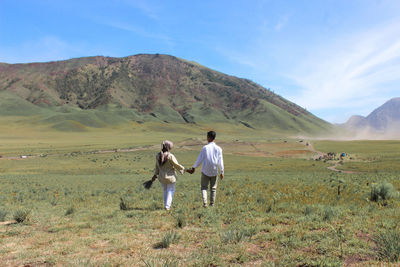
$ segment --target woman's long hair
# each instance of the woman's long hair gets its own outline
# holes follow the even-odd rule
[[[168,156],[173,146],[173,143],[170,141],[166,140],[162,142],[161,147],[161,151],[157,154],[157,158],[159,165],[161,165],[165,164],[168,160]]]

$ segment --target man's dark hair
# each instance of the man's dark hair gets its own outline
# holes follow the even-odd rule
[[[207,137],[208,137],[213,141],[214,140],[216,136],[216,132],[214,131],[210,131],[207,133]]]

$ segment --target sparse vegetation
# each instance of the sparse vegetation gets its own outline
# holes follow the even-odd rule
[[[329,206],[325,206],[323,210],[322,215],[323,220],[327,221],[331,221],[334,216],[335,216],[335,212],[333,208]]]
[[[13,216],[14,220],[18,223],[22,223],[26,221],[30,212],[27,210],[23,209],[20,209],[16,210]]]
[[[226,231],[221,234],[221,240],[224,244],[231,243],[238,243],[244,240],[249,239],[256,233],[256,229],[252,228],[236,228],[234,229],[230,229]]]
[[[186,219],[184,214],[180,213],[181,214],[178,214],[176,218],[177,222],[177,227],[180,228],[184,228],[186,225]]]
[[[329,124],[315,117],[304,109],[251,81],[231,76],[167,55],[142,55],[122,58],[104,58],[98,57],[75,59],[64,62],[53,62],[43,63],[39,69],[33,64],[2,66],[0,81],[0,115],[39,115],[43,121],[59,131],[84,132],[91,128],[98,128],[127,123],[134,121],[188,123],[214,122],[239,123],[250,129],[259,128],[277,129],[293,133],[302,132],[312,133],[332,128]],[[26,95],[30,96],[25,98],[18,97]]]
[[[378,257],[380,260],[392,262],[398,262],[400,258],[400,234],[398,231],[394,230],[387,230],[383,232],[376,235],[374,239],[375,242],[377,247],[376,248]]]
[[[49,263],[62,266],[196,266],[293,266],[340,266],[345,265],[376,266],[388,261],[398,266],[396,233],[398,228],[400,200],[396,197],[378,201],[379,205],[370,199],[372,187],[389,182],[395,192],[400,188],[398,177],[400,154],[400,141],[348,142],[316,141],[315,148],[322,151],[345,150],[357,155],[357,161],[343,161],[342,169],[351,168],[359,172],[350,174],[332,172],[326,168],[331,164],[312,160],[315,155],[299,140],[270,136],[266,133],[232,126],[227,131],[224,124],[216,124],[218,143],[223,147],[226,172],[224,181],[219,181],[216,206],[203,209],[199,185],[199,172],[178,177],[172,208],[169,212],[164,212],[162,190],[157,180],[149,191],[141,185],[151,177],[155,154],[159,148],[159,139],[172,139],[176,146],[174,153],[179,161],[188,168],[196,159],[205,137],[200,124],[186,127],[171,122],[165,132],[157,133],[158,124],[143,123],[124,128],[69,133],[34,131],[35,127],[10,129],[6,120],[0,116],[0,136],[6,145],[2,144],[2,154],[6,158],[0,160],[0,208],[8,213],[5,217],[6,223],[0,225],[1,248],[0,261],[12,266]],[[23,223],[11,223],[17,210],[30,210]],[[20,155],[32,155],[26,159],[13,160],[8,158]],[[4,129],[12,132],[6,135]]]
[[[0,209],[0,222],[4,222],[8,213],[7,211],[2,209],[1,211]]]
[[[370,196],[370,200],[377,202],[381,201],[385,201],[390,199],[396,196],[397,194],[392,184],[385,182],[381,183],[372,185]]]
[[[177,261],[172,259],[158,260],[154,260],[154,259],[152,260],[144,261],[145,267],[178,267],[179,265]]]
[[[73,214],[75,212],[75,208],[72,206],[71,206],[66,210],[65,215],[66,216]]]
[[[176,244],[181,238],[181,237],[177,232],[171,231],[165,234],[160,242],[155,245],[155,248],[169,248],[171,244]]]
[[[131,197],[121,197],[120,200],[120,205],[119,203],[120,210],[126,211],[129,210],[133,209],[133,201]]]

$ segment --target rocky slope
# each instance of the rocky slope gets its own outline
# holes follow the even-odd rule
[[[344,125],[347,129],[359,131],[363,131],[367,130],[378,133],[393,133],[400,132],[400,97],[394,98],[388,101],[381,106],[376,109],[372,112],[366,117],[360,116],[352,116]]]
[[[18,101],[27,101],[40,108],[60,112],[61,108],[69,110],[82,111],[109,110],[129,120],[134,120],[140,117],[145,120],[158,120],[164,122],[206,123],[219,122],[241,123],[249,127],[269,128],[294,132],[313,132],[329,128],[330,124],[317,118],[304,109],[249,80],[227,75],[210,69],[193,62],[186,61],[172,56],[155,54],[153,55],[143,54],[123,58],[97,57],[80,58],[56,62],[20,64],[8,64],[0,63],[0,93],[6,93],[18,103],[15,112],[20,113]],[[6,111],[0,107],[0,114],[12,115],[13,111],[9,104]],[[21,99],[16,100],[13,96]]]

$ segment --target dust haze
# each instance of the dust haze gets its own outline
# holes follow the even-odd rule
[[[338,126],[332,133],[320,134],[313,136],[298,135],[293,138],[300,139],[327,140],[347,141],[360,140],[400,140],[400,122],[392,125],[385,130],[380,131],[375,129],[371,127],[365,127],[357,129],[349,129],[342,126]]]

